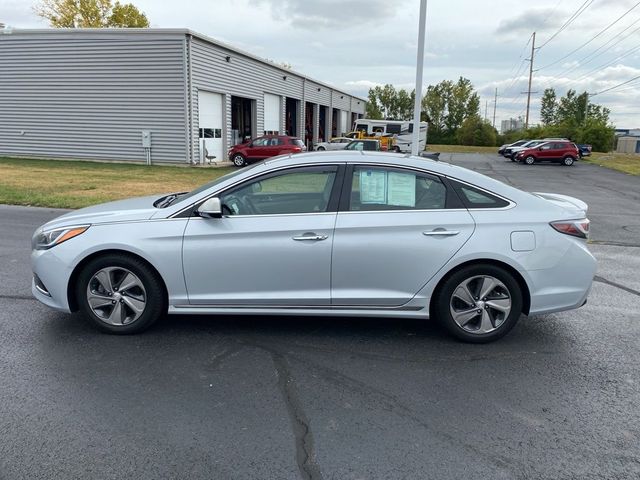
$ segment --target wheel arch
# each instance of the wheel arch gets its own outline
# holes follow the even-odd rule
[[[133,252],[121,249],[115,249],[111,248],[94,252],[82,259],[75,267],[69,279],[67,287],[67,297],[69,308],[73,313],[79,310],[78,300],[76,296],[75,288],[78,277],[87,264],[94,259],[105,255],[116,254],[131,257],[145,263],[157,276],[161,283],[163,289],[163,293],[164,306],[168,305],[168,291],[165,280],[156,268],[145,258]]]
[[[488,258],[470,260],[455,266],[440,278],[430,297],[429,304],[429,309],[430,317],[433,317],[434,302],[437,297],[443,285],[449,276],[462,269],[472,265],[480,265],[478,264],[490,265],[502,268],[512,275],[520,287],[523,299],[522,311],[525,315],[529,314],[531,303],[531,297],[528,285],[523,276],[512,266],[502,261]]]

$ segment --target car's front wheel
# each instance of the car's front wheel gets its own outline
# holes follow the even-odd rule
[[[563,165],[567,166],[571,166],[573,165],[575,160],[574,158],[570,156],[567,156],[563,158]]]
[[[509,272],[502,268],[487,264],[479,264],[465,267],[451,275],[442,285],[434,299],[432,311],[444,327],[458,339],[473,343],[485,343],[499,339],[510,331],[517,322],[522,311],[523,297],[519,284]]]
[[[76,297],[81,311],[90,322],[103,331],[116,334],[129,334],[141,332],[157,321],[164,311],[163,285],[157,274],[144,261],[128,255],[110,254],[93,259],[81,270],[76,287]]]
[[[533,165],[535,162],[535,157],[534,157],[530,155],[524,159],[524,163],[528,165]]]
[[[240,154],[235,154],[232,158],[232,160],[233,164],[237,167],[243,167],[247,165],[247,164],[246,160],[244,156]]]
[[[317,151],[324,151],[326,150],[325,147],[321,146],[319,146],[318,148],[317,146]]]

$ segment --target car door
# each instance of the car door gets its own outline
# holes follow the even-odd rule
[[[455,195],[439,177],[422,171],[369,165],[360,165],[349,169],[336,223],[332,260],[332,305],[397,306],[405,304],[447,263],[472,235],[475,225],[472,217],[465,208],[446,208],[462,206],[451,202]]]
[[[266,153],[268,152],[269,147],[268,143],[269,139],[267,138],[257,138],[252,142],[250,146],[247,150],[247,155],[249,159],[254,160],[259,160],[267,157]]]
[[[183,251],[183,268],[190,303],[197,305],[299,305],[326,305],[330,303],[330,263],[338,193],[335,189],[342,180],[337,178],[342,169],[335,165],[287,168],[249,180],[220,194],[223,211],[222,218],[191,217],[184,232]]]
[[[540,161],[546,161],[550,160],[553,156],[554,152],[554,143],[550,142],[551,143],[546,143],[541,145],[538,149],[538,153],[537,158]]]

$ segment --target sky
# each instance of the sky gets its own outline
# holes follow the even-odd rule
[[[496,128],[502,120],[524,116],[531,50],[532,32],[536,32],[530,123],[539,122],[540,99],[545,88],[554,87],[559,97],[569,89],[589,92],[591,101],[610,108],[612,122],[619,128],[640,128],[640,1],[633,0],[491,0],[428,0],[423,86],[447,79],[456,81],[460,76],[470,79],[481,98],[481,115],[493,121],[494,95],[497,87]],[[147,15],[153,27],[174,27],[187,28],[230,44],[258,56],[291,64],[293,70],[365,98],[370,87],[389,83],[399,88],[414,89],[417,47],[419,0],[244,0],[133,0],[134,4]],[[44,28],[48,24],[34,14],[32,0],[0,0],[0,21],[15,28]],[[635,77],[639,78],[617,88],[603,92]]]

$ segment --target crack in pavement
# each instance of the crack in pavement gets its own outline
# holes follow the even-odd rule
[[[307,419],[301,405],[287,359],[283,354],[264,347],[259,347],[269,352],[272,358],[276,371],[278,379],[278,383],[286,405],[291,421],[296,441],[296,459],[302,478],[306,480],[321,480],[322,476],[319,467],[316,463],[312,433]]]
[[[8,295],[0,294],[0,299],[18,300],[22,300],[37,301],[37,299],[30,295]]]
[[[632,294],[638,296],[640,296],[640,291],[633,289],[612,281],[606,279],[602,277],[596,275],[593,280],[597,282],[606,284],[615,287]]]

